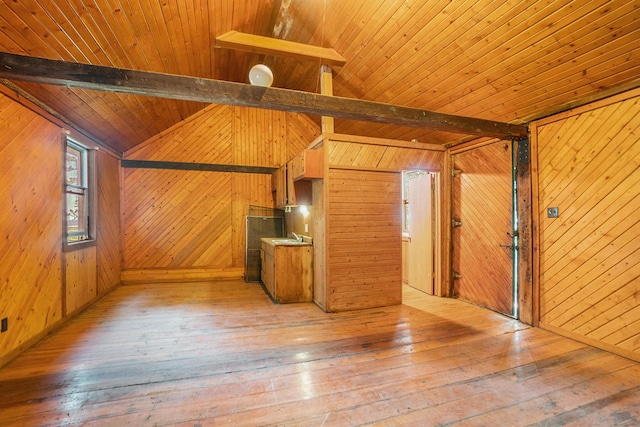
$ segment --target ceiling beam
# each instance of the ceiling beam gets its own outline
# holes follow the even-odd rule
[[[266,54],[291,58],[299,60],[319,61],[324,64],[339,66],[344,66],[346,62],[345,58],[332,48],[326,48],[278,39],[233,31],[230,31],[215,38],[215,47],[239,50],[262,54]]]
[[[382,123],[400,126],[410,126],[469,135],[486,136],[507,139],[513,138],[517,139],[526,138],[528,130],[527,126],[445,114],[413,108],[355,99],[323,95],[314,93],[250,85],[209,79],[84,64],[26,56],[0,52],[0,78],[69,87],[208,103],[232,105],[334,117],[352,120]]]

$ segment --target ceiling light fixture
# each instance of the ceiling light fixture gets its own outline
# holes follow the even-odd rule
[[[249,72],[249,80],[251,84],[255,86],[270,87],[273,82],[273,74],[271,70],[266,65],[262,64],[258,64],[253,66]]]

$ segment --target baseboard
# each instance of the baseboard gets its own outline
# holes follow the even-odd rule
[[[609,352],[632,360],[640,363],[640,353],[634,352],[609,344],[565,330],[556,326],[550,325],[542,321],[541,321],[539,326],[540,328],[574,340]]]
[[[240,279],[244,277],[244,268],[235,268],[199,268],[177,269],[131,269],[123,270],[121,274],[121,280],[122,284],[128,284],[156,282],[202,281]]]

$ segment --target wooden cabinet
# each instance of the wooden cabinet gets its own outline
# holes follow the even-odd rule
[[[310,149],[305,149],[289,162],[289,169],[292,181],[295,181],[307,179],[316,179],[323,178],[323,150],[318,149],[314,150]]]
[[[272,192],[274,200],[274,205],[278,208],[283,208],[289,204],[288,195],[287,166],[285,165],[275,171],[272,175]]]
[[[268,243],[263,239],[261,252],[262,264],[261,277],[266,289],[274,300],[280,303],[312,302],[313,260],[313,245],[281,245]]]
[[[310,205],[312,201],[311,181],[301,180],[295,181],[291,172],[292,166],[290,162],[277,170],[272,175],[272,189],[274,200],[274,205],[281,209],[287,206]]]
[[[318,179],[323,177],[323,150],[319,149],[305,149],[285,165],[284,165],[272,174],[272,189],[274,200],[274,205],[278,208],[283,208],[287,206],[312,205],[312,188],[311,179]]]
[[[312,205],[312,182],[307,180],[294,180],[292,174],[288,174],[287,183],[289,203],[290,206],[308,205]]]

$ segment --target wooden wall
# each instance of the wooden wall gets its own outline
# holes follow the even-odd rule
[[[539,233],[536,237],[536,245],[539,249],[537,263],[539,274],[539,320],[542,327],[640,361],[640,196],[640,171],[640,91],[636,90],[616,97],[535,122],[532,126],[532,142],[537,161],[534,165],[534,182],[538,196],[535,211]],[[548,207],[559,207],[559,218],[547,218]]]
[[[328,164],[333,168],[342,167],[352,168],[398,171],[416,169],[428,169],[432,171],[439,171],[442,167],[443,155],[441,146],[432,146],[428,144],[352,136],[335,135],[326,135],[330,142],[326,145]]]
[[[245,256],[245,219],[250,205],[273,207],[270,174],[261,174],[125,168],[124,173],[124,268],[123,281],[203,279],[227,277],[243,277]],[[275,111],[213,105],[124,154],[127,159],[274,167],[284,164],[309,144],[319,133],[318,126],[305,116]]]
[[[97,234],[98,244],[96,249],[97,275],[97,294],[102,295],[120,283],[120,278],[122,258],[122,240],[120,206],[120,163],[118,159],[102,151],[97,151],[97,157],[98,211]]]
[[[8,331],[0,334],[0,365],[4,364],[22,350],[30,345],[78,310],[119,283],[119,257],[100,256],[101,261],[96,261],[96,253],[104,255],[106,246],[112,254],[119,250],[120,241],[118,179],[118,161],[106,153],[100,153],[97,161],[103,186],[99,191],[101,209],[108,205],[109,211],[99,212],[97,228],[103,231],[97,245],[84,250],[65,253],[62,252],[63,222],[62,184],[63,180],[63,136],[61,124],[50,121],[46,113],[38,113],[36,108],[27,104],[29,108],[19,103],[10,91],[3,90],[0,96],[0,199],[4,201],[0,209],[0,232],[3,237],[0,249],[0,318],[8,318]],[[103,277],[101,273],[107,270],[118,273]],[[100,168],[110,163],[111,169]]]
[[[402,266],[401,171],[405,169],[423,169],[433,171],[441,171],[444,158],[444,148],[426,144],[335,134],[326,134],[315,144],[324,150],[325,160],[324,179],[313,182],[314,215],[314,301],[326,311],[341,311],[399,304],[402,300]]]
[[[362,171],[356,170],[330,169],[328,179],[327,204],[329,208],[327,218],[327,311],[340,311],[393,305],[402,303],[402,214],[401,174],[396,172]]]

